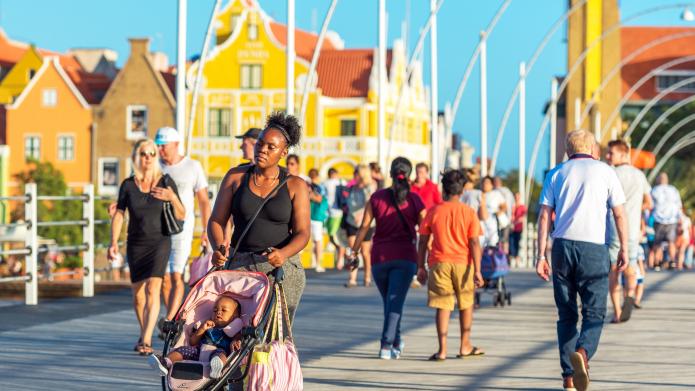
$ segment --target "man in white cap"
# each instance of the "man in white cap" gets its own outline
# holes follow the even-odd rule
[[[195,221],[194,197],[197,199],[200,210],[202,231],[201,238],[201,245],[205,247],[209,245],[206,230],[211,212],[211,208],[208,193],[208,183],[200,162],[179,154],[179,144],[182,138],[176,129],[169,127],[162,127],[156,132],[155,143],[158,148],[161,160],[162,171],[167,174],[173,179],[177,186],[180,198],[186,209],[183,232],[172,236],[172,248],[169,260],[168,272],[165,276],[162,287],[165,306],[167,310],[166,320],[172,320],[183,299],[184,291],[183,275],[191,250]],[[159,320],[160,330],[163,322]]]

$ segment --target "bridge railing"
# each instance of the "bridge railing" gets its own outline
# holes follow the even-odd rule
[[[81,252],[82,270],[51,273],[50,276],[77,275],[82,275],[82,294],[85,298],[94,296],[95,273],[110,269],[96,270],[94,266],[95,249],[106,245],[95,243],[95,224],[109,224],[110,220],[95,220],[95,199],[109,199],[94,195],[94,186],[90,184],[85,186],[82,194],[63,196],[37,195],[37,185],[33,183],[26,183],[24,195],[0,197],[0,201],[16,201],[24,204],[24,221],[0,224],[0,228],[26,228],[23,248],[0,249],[0,256],[24,256],[24,275],[0,278],[0,283],[24,281],[25,285],[25,305],[38,305],[39,267],[39,255],[52,250],[57,251]],[[82,219],[65,221],[40,221],[38,214],[38,204],[42,201],[53,201],[57,202],[72,201],[82,201]],[[82,243],[54,246],[50,248],[39,245],[38,227],[55,227],[57,226],[82,226]]]

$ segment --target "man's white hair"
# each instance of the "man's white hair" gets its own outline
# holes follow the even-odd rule
[[[595,139],[593,134],[583,129],[580,129],[569,132],[566,137],[566,151],[568,156],[579,153],[592,154],[595,143]]]

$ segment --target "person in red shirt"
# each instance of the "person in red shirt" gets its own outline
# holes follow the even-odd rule
[[[425,163],[420,162],[416,166],[416,178],[411,187],[411,191],[419,195],[424,203],[427,210],[431,209],[433,207],[442,203],[442,197],[437,185],[432,182],[429,178],[429,166]]]

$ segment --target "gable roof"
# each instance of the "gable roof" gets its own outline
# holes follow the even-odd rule
[[[317,66],[318,80],[318,87],[321,88],[323,96],[336,97],[367,97],[369,90],[369,81],[374,59],[374,49],[344,49],[342,50],[323,50],[320,55]],[[387,75],[390,71],[392,59],[392,52],[389,48],[387,52],[387,59],[386,63]]]
[[[297,56],[309,61],[311,61],[314,51],[318,43],[318,35],[299,29],[295,28],[295,52]],[[272,33],[278,42],[284,46],[287,46],[287,26],[271,20],[269,24]],[[337,49],[327,36],[323,41],[321,49],[322,51],[329,50],[333,50]]]
[[[9,64],[15,64],[31,46],[31,45],[21,42],[14,41],[8,38],[6,34],[2,28],[0,28],[0,63]],[[37,48],[37,50],[42,57],[51,56],[56,56],[59,58],[61,66],[66,67],[70,67],[81,68],[81,66],[75,57],[51,51],[45,49]]]
[[[9,109],[17,109],[23,102],[26,97],[41,78],[41,77],[52,64],[54,66],[59,75],[79,102],[85,109],[90,109],[89,105],[75,85],[60,64],[59,59],[53,55],[49,57],[44,57],[42,65],[34,76],[29,82],[22,92],[12,104],[5,106]]]

